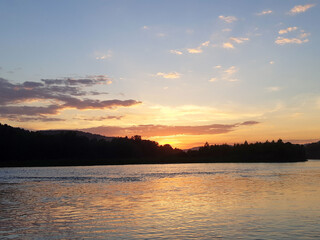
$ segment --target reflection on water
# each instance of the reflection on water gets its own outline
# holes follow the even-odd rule
[[[0,238],[15,239],[80,239],[84,238],[99,239],[203,239],[222,238],[233,239],[237,238],[250,239],[320,239],[320,191],[319,187],[320,177],[320,160],[301,163],[261,164],[189,164],[71,167],[37,168],[0,168]]]

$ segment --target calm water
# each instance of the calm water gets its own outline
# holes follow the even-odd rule
[[[151,165],[111,166],[31,168],[0,168],[0,238],[7,239],[179,239],[320,239],[320,161],[310,161],[303,163],[266,164],[193,164]]]

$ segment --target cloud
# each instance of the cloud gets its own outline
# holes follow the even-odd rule
[[[67,85],[65,86],[74,85],[83,85],[92,86],[98,84],[111,84],[112,82],[111,78],[110,78],[106,75],[88,75],[88,76],[81,78],[70,78],[68,77],[56,79],[41,79],[41,81],[45,83],[47,85]]]
[[[0,119],[11,120],[11,121],[20,122],[33,122],[35,121],[48,122],[66,121],[65,119],[57,118],[48,117],[44,116],[31,117],[27,116],[13,115],[7,115],[4,117],[0,115]]]
[[[95,128],[80,129],[83,131],[89,132],[95,134],[99,134],[107,136],[127,136],[140,135],[144,137],[164,136],[181,135],[198,135],[211,134],[209,135],[228,133],[235,130],[241,126],[247,126],[259,124],[259,122],[253,121],[247,121],[247,122],[231,124],[216,124],[197,126],[179,126],[157,125],[140,125],[127,127],[107,126],[93,127]]]
[[[210,43],[210,41],[207,41],[201,44],[201,46],[203,46],[208,47]]]
[[[309,39],[307,38],[310,34],[311,33],[307,33],[302,29],[300,29],[300,34],[296,35],[295,37],[287,38],[280,36],[278,36],[276,40],[275,39],[275,43],[279,45],[292,44],[300,44],[304,43],[309,42]],[[281,35],[291,32],[297,31],[298,27],[287,27],[289,28],[279,30],[279,35]]]
[[[192,54],[202,53],[204,51],[200,48],[198,48],[192,49],[192,48],[188,48],[187,51]]]
[[[289,14],[294,15],[305,12],[309,9],[315,6],[315,4],[308,4],[304,5],[297,5],[292,8],[289,12]]]
[[[231,66],[223,69],[222,66],[218,65],[213,68],[218,69],[218,73],[219,75],[216,79],[216,77],[210,79],[209,82],[214,82],[219,80],[219,79],[230,82],[235,82],[240,80],[236,78],[235,75],[239,70],[239,68],[235,66]]]
[[[269,92],[276,92],[281,90],[282,89],[278,86],[270,86],[272,87],[268,87],[265,89]]]
[[[181,77],[181,74],[176,72],[162,73],[164,72],[159,72],[155,75],[160,76],[167,79],[176,79]]]
[[[166,34],[164,33],[157,33],[156,36],[162,38],[166,36]]]
[[[220,15],[222,16],[218,16],[220,17],[218,18],[227,23],[231,23],[238,20],[237,19],[235,16],[226,16]]]
[[[67,97],[63,99],[65,103],[61,106],[64,108],[86,109],[101,109],[121,107],[127,107],[132,106],[138,104],[142,103],[140,102],[135,100],[129,99],[131,100],[116,100],[118,99],[99,101],[101,100],[87,99],[82,100],[75,98],[69,98]]]
[[[82,117],[73,118],[76,119],[86,121],[101,121],[110,120],[114,119],[119,120],[123,118],[123,116],[101,116],[95,117],[97,116],[91,117],[82,116]]]
[[[0,106],[0,114],[1,116],[6,115],[12,116],[15,115],[25,115],[29,116],[40,115],[40,116],[44,114],[54,115],[57,114],[60,109],[60,106],[56,105],[50,105],[48,106],[43,107],[29,106]]]
[[[187,29],[186,32],[188,34],[193,34],[194,32],[194,30],[192,29]]]
[[[142,27],[143,30],[149,30],[150,28],[150,27],[145,25],[145,26]]]
[[[95,52],[96,57],[94,57],[98,60],[103,60],[111,58],[113,54],[111,50],[108,50],[107,53],[105,53]]]
[[[235,66],[232,66],[224,70],[221,76],[222,80],[229,81],[229,82],[233,82],[240,81],[234,76],[239,70],[240,69]]]
[[[299,37],[300,38],[305,38],[309,36],[310,34],[311,33],[306,33],[304,32],[300,34]]]
[[[104,75],[98,75],[83,79],[72,79],[68,78],[60,79],[42,79],[42,82],[32,82],[28,81],[20,84],[11,84],[7,79],[0,78],[0,116],[13,118],[14,115],[19,115],[21,120],[23,116],[37,116],[41,119],[45,119],[47,115],[55,115],[67,108],[72,108],[80,110],[89,109],[109,109],[119,107],[129,107],[140,103],[142,102],[130,99],[128,100],[119,100],[115,99],[102,101],[97,99],[85,98],[92,93],[83,88],[97,84],[105,83],[106,79]],[[33,102],[36,102],[36,105],[29,105]]]
[[[203,51],[203,47],[208,47],[210,43],[210,41],[207,41],[202,43],[196,48],[189,48],[187,49],[188,53],[195,54],[202,53]]]
[[[229,32],[233,30],[229,28],[224,28],[226,29],[222,29],[222,32]]]
[[[183,53],[181,51],[177,50],[170,50],[170,53],[178,55],[182,55]]]
[[[234,42],[238,44],[240,44],[246,41],[247,41],[251,40],[249,38],[237,37],[239,38],[235,37],[230,37],[229,39]]]
[[[245,121],[247,122],[243,122],[238,125],[255,125],[260,123],[256,121]]]
[[[232,43],[228,42],[224,43],[223,44],[223,48],[230,49],[234,49],[234,45]]]
[[[287,38],[279,37],[275,40],[275,43],[279,45],[292,44],[300,44],[305,43],[309,41],[309,39],[292,38]]]
[[[287,27],[289,28],[279,30],[278,34],[279,32],[280,36],[282,34],[286,34],[286,33],[294,31],[298,29],[298,27]]]
[[[225,70],[224,71],[225,74],[229,76],[230,76],[236,73],[238,70],[235,66],[232,66],[230,67]]]
[[[263,11],[256,14],[257,15],[259,16],[268,15],[272,13],[272,10],[263,10]]]
[[[273,65],[275,62],[274,61],[270,61],[269,64]]]

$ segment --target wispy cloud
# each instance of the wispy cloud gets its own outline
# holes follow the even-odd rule
[[[249,38],[241,37],[230,37],[229,40],[229,42],[224,42],[222,45],[223,48],[230,49],[234,49],[235,47],[233,43],[240,44],[241,44],[245,42],[250,40]]]
[[[149,26],[145,25],[141,28],[144,30],[149,30],[151,28]]]
[[[95,52],[95,56],[97,57],[94,57],[98,60],[103,60],[111,58],[113,53],[112,52],[111,50],[108,50],[107,53]]]
[[[0,119],[8,120],[18,122],[57,122],[66,121],[66,120],[61,118],[57,118],[42,116],[31,117],[29,116],[14,115],[6,115],[4,116],[0,114]]]
[[[193,34],[194,32],[194,30],[192,29],[187,29],[186,32],[188,34]]]
[[[236,38],[238,37],[230,37],[230,40],[238,44],[240,44],[246,41],[247,41],[251,40],[248,38],[240,37]]]
[[[260,16],[272,14],[272,10],[264,10],[258,13],[255,14],[259,16]]]
[[[187,49],[188,53],[195,54],[201,53],[204,51],[200,48],[189,48]]]
[[[275,62],[274,61],[270,61],[269,64],[273,65]]]
[[[228,75],[228,76],[232,75],[238,71],[238,68],[234,67],[236,66],[232,66],[228,68],[229,69],[224,70],[224,73]]]
[[[214,82],[218,80],[217,78],[212,78],[208,81],[210,82]]]
[[[56,79],[41,79],[41,81],[45,83],[47,85],[67,85],[65,86],[74,85],[85,85],[90,86],[98,84],[111,84],[113,80],[106,75],[88,75],[88,76],[80,78],[73,78],[67,77]],[[25,82],[23,83],[24,87],[26,84],[36,84],[38,85],[42,83],[36,82]]]
[[[279,30],[279,32],[278,32],[280,35],[285,34],[289,32],[290,32],[294,31],[298,29],[298,27],[287,27],[289,28]]]
[[[178,50],[170,50],[170,53],[178,55],[182,55],[184,53]]]
[[[210,43],[210,41],[205,41],[207,42],[204,42],[200,45],[204,47],[208,47]]]
[[[189,48],[187,49],[188,53],[195,54],[201,53],[203,52],[203,48],[206,47],[208,47],[210,43],[210,41],[207,41],[202,43],[196,48]]]
[[[282,89],[278,86],[270,86],[272,87],[268,87],[265,89],[269,92],[276,92],[281,90]]]
[[[233,82],[239,81],[240,80],[235,77],[236,74],[239,70],[239,68],[235,66],[231,66],[227,68],[223,68],[219,65],[214,68],[217,69],[218,69],[218,77],[214,77],[209,80],[209,82],[215,82],[219,80],[220,79],[224,81]]]
[[[156,36],[160,38],[162,38],[166,36],[166,34],[164,33],[157,33]]]
[[[106,116],[96,116],[92,117],[84,116],[75,117],[74,119],[86,121],[99,121],[112,120],[116,119],[114,120],[119,120],[123,118],[123,116],[118,116],[108,115]]]
[[[162,73],[164,72],[159,72],[155,75],[160,76],[167,79],[176,79],[181,77],[181,74],[176,72]]]
[[[233,30],[229,28],[224,28],[226,29],[222,29],[222,32],[229,32]]]
[[[229,42],[225,42],[224,44],[223,42],[223,48],[230,49],[234,49],[234,45],[233,44]]]
[[[140,125],[127,127],[107,126],[103,126],[91,128],[83,129],[81,130],[88,132],[96,134],[101,134],[107,136],[127,136],[140,135],[144,137],[164,136],[183,135],[198,135],[211,134],[209,135],[227,133],[235,130],[240,127],[255,125],[260,123],[256,121],[249,121],[245,122],[232,124],[217,124],[194,126],[179,126],[157,125],[152,124],[148,125]]]
[[[308,4],[304,5],[297,5],[292,8],[289,12],[289,14],[294,15],[305,12],[309,9],[315,6],[315,4]]]
[[[304,43],[309,42],[309,39],[307,38],[310,34],[311,33],[307,33],[302,29],[300,29],[300,34],[299,34],[294,37],[286,38],[281,36],[278,36],[276,40],[275,39],[275,43],[279,45],[292,44],[300,44]],[[278,34],[280,35],[286,34],[290,32],[294,32],[299,28],[297,27],[287,27],[289,28],[279,30]]]
[[[219,19],[227,23],[231,23],[238,20],[237,19],[235,16],[225,16],[221,15],[220,14]]]
[[[309,39],[292,38],[287,38],[279,37],[275,40],[275,43],[279,45],[292,44],[300,44],[305,43],[309,41]]]
[[[221,76],[222,80],[228,81],[231,82],[236,82],[240,80],[236,78],[235,75],[239,70],[239,68],[235,66],[232,66],[224,70],[223,71],[223,72]]]

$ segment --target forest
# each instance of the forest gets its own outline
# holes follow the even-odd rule
[[[0,124],[0,136],[1,156],[0,167],[13,166],[55,166],[88,165],[131,164],[180,163],[243,162],[287,162],[306,161],[306,147],[298,144],[285,143],[281,140],[262,143],[260,142],[229,145],[225,144],[221,145],[210,145],[206,143],[197,150],[189,150],[185,151],[176,148],[172,148],[169,144],[161,145],[154,141],[144,140],[140,136],[107,138],[102,136],[85,133],[78,131],[30,131],[19,128],[12,127],[5,124]]]

